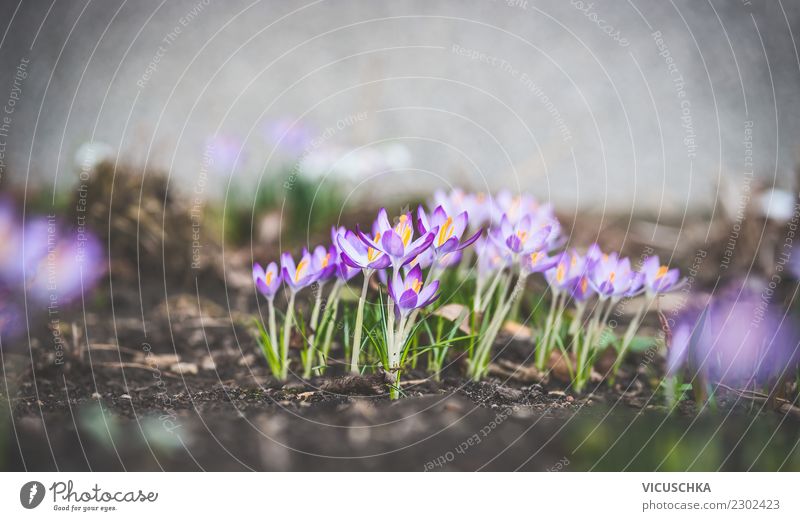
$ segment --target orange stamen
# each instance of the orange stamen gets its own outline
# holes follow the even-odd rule
[[[301,277],[303,272],[307,266],[308,264],[308,260],[304,259],[297,265],[295,277],[295,282],[299,281]]]
[[[439,229],[438,246],[442,245],[452,236],[453,230],[453,218],[448,216],[443,226]]]
[[[378,256],[379,252],[374,248],[370,246],[368,249],[367,253],[367,257],[370,262],[375,260]],[[380,240],[381,234],[380,232],[376,233],[376,234],[373,242],[377,243]]]
[[[660,266],[655,277],[656,279],[660,279],[666,275],[668,271],[668,267],[666,266]]]

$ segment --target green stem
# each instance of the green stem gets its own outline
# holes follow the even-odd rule
[[[280,361],[281,365],[281,380],[286,380],[288,376],[289,364],[289,359],[288,354],[291,335],[291,330],[294,319],[294,308],[296,293],[291,291],[283,328],[283,342]]]
[[[512,292],[498,308],[476,350],[474,359],[470,368],[471,376],[474,381],[478,381],[486,374],[492,347],[502,325],[514,302],[522,294],[527,274],[520,271],[515,287]]]
[[[364,280],[358,304],[355,326],[353,334],[353,340],[351,354],[350,371],[355,374],[359,374],[359,362],[363,324],[364,308],[369,282],[373,272],[371,269],[364,269],[363,273]]]
[[[271,350],[276,359],[278,359],[278,355],[279,345],[277,339],[277,332],[275,311],[274,302],[274,298],[270,298],[268,301],[268,318],[270,343]]]
[[[343,284],[342,280],[337,281],[328,297],[330,302],[324,314],[321,327],[325,327],[325,336],[323,340],[322,347],[319,354],[321,367],[318,374],[322,374],[327,363],[335,327],[335,323],[338,313],[341,291]]]
[[[536,350],[536,368],[543,371],[548,359],[548,355],[551,351],[550,344],[550,339],[555,319],[555,314],[561,300],[562,292],[553,289],[551,293],[551,305],[546,318],[544,330]]]
[[[630,323],[623,338],[619,351],[612,367],[609,379],[609,384],[613,386],[616,375],[631,344],[633,339],[641,324],[641,322],[650,304],[650,302],[646,296],[645,300]]]
[[[318,284],[316,290],[316,297],[310,321],[310,330],[311,332],[308,339],[308,347],[307,347],[303,374],[303,378],[307,379],[311,377],[315,355],[316,333],[319,317],[320,306],[321,308],[323,284]]]

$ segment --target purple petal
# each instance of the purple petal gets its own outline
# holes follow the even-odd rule
[[[418,299],[418,294],[411,289],[404,291],[397,302],[400,307],[405,310],[415,309]]]
[[[381,238],[381,250],[384,251],[393,257],[401,257],[405,251],[405,247],[401,237],[392,230],[388,230]]]

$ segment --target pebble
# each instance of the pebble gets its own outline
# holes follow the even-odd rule
[[[195,363],[179,362],[171,365],[170,370],[176,373],[183,374],[189,374],[194,375],[198,374],[198,367]]]
[[[123,394],[118,398],[125,400],[132,400],[132,397],[128,394]]]
[[[101,395],[97,392],[95,392],[90,396],[94,399],[97,400],[101,399]]]

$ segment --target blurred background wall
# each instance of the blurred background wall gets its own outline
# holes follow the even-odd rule
[[[799,1],[644,0],[583,2],[578,0],[392,1],[351,0],[287,1],[192,0],[10,1],[0,3],[0,90],[3,188],[11,184],[72,188],[93,154],[135,165],[169,169],[172,188],[219,200],[230,184],[248,189],[272,176],[283,176],[300,155],[308,175],[333,175],[355,198],[456,184],[476,189],[521,188],[557,202],[567,212],[577,207],[680,215],[687,209],[710,209],[721,178],[741,187],[753,182],[792,188],[800,129],[800,63],[794,31],[800,29]]]

